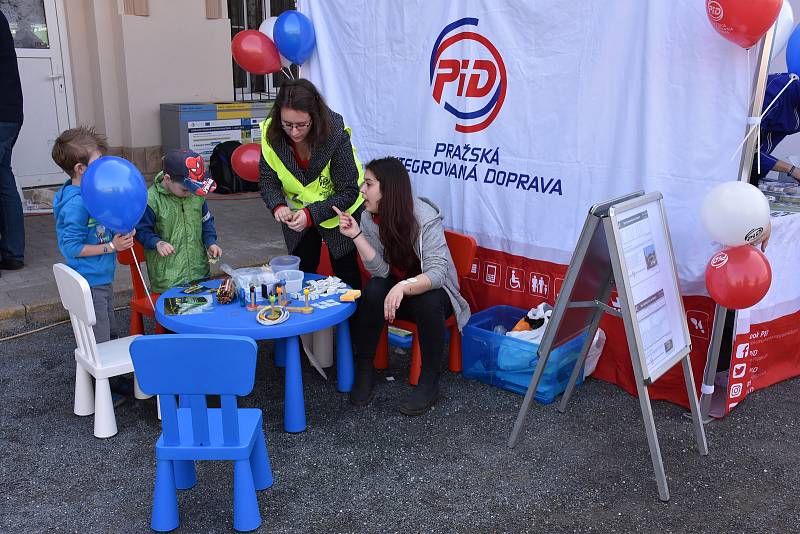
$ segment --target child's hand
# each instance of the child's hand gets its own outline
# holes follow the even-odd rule
[[[115,251],[123,251],[129,249],[133,246],[133,235],[135,234],[135,230],[127,234],[117,234],[113,237],[112,241]]]
[[[220,247],[215,244],[211,244],[207,249],[207,253],[209,257],[214,258],[218,258],[222,255],[222,251]]]
[[[350,214],[343,212],[335,206],[331,208],[336,212],[339,217],[339,229],[341,234],[352,239],[361,232],[359,225],[356,221]]]
[[[292,220],[293,215],[292,211],[289,207],[284,205],[276,209],[274,213],[275,220],[280,223],[287,223]]]
[[[290,221],[287,222],[288,227],[292,230],[296,232],[300,232],[304,230],[308,225],[308,220],[305,209],[300,210],[296,211]]]
[[[156,248],[160,256],[164,257],[174,253],[175,251],[174,247],[168,242],[162,240],[157,243]]]

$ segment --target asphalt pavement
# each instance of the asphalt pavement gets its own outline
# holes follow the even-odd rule
[[[510,451],[506,443],[523,397],[446,372],[443,397],[429,414],[411,419],[396,410],[407,389],[408,354],[393,352],[389,372],[396,380],[379,382],[376,398],[367,408],[354,409],[334,386],[305,365],[304,378],[308,430],[295,435],[283,432],[283,370],[273,366],[271,343],[261,343],[255,388],[239,405],[264,409],[266,437],[275,479],[273,487],[258,494],[265,532],[797,532],[800,518],[797,506],[800,380],[795,379],[752,394],[725,419],[707,426],[710,455],[702,458],[696,451],[692,427],[680,407],[664,402],[652,403],[671,495],[667,503],[659,501],[637,400],[613,385],[590,379],[578,389],[564,415],[551,406],[534,404],[518,447]],[[92,418],[72,415],[74,377],[73,338],[70,325],[64,324],[0,343],[0,382],[4,396],[0,409],[0,532],[148,532],[154,476],[154,443],[160,431],[153,400],[129,401],[117,410],[118,435],[103,441],[92,436]],[[223,461],[198,464],[198,485],[179,494],[181,532],[228,532],[232,530],[232,467]],[[5,333],[30,331],[32,324]],[[121,311],[118,320],[128,322],[127,311]]]

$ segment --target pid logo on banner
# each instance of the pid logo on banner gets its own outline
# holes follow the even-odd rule
[[[463,18],[447,25],[438,36],[432,50],[430,60],[430,78],[433,99],[457,119],[455,130],[462,133],[471,133],[480,131],[488,127],[497,116],[503,104],[507,86],[507,78],[503,59],[495,46],[490,40],[469,26],[478,27],[478,18]],[[474,41],[478,46],[469,47],[470,53],[469,57],[464,57],[464,47],[452,46],[463,41]]]

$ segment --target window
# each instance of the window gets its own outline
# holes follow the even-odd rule
[[[228,14],[231,25],[231,39],[240,31],[248,29],[258,29],[263,21],[270,16],[277,16],[286,10],[295,9],[295,0],[228,0]],[[275,98],[278,88],[287,77],[281,72],[265,75],[257,75],[246,72],[232,60],[233,66],[234,97],[236,101],[271,100]],[[297,67],[292,65],[293,73],[297,75]]]
[[[49,37],[43,0],[0,0],[0,8],[8,20],[14,42],[14,48],[26,48],[45,49],[49,48]]]

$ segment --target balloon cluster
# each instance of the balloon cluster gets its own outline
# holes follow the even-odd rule
[[[262,22],[258,30],[245,30],[236,34],[231,43],[232,53],[235,61],[245,70],[251,73],[262,75],[279,71],[284,67],[289,68],[292,63],[302,65],[311,55],[315,47],[316,39],[314,28],[308,17],[294,10],[289,10],[276,17],[271,17]]]
[[[705,279],[708,292],[715,302],[728,309],[741,309],[753,306],[765,296],[771,284],[771,268],[765,255],[753,245],[761,241],[770,224],[770,209],[768,201],[760,190],[748,183],[736,181],[722,183],[715,187],[706,195],[701,208],[701,218],[704,226],[713,239],[726,247],[711,258],[706,267]]]
[[[251,73],[260,75],[277,72],[294,64],[301,65],[311,56],[316,44],[316,37],[313,25],[308,17],[294,10],[289,10],[276,17],[271,17],[263,21],[258,30],[247,30],[237,33],[233,39],[231,46],[234,59],[243,69]],[[258,182],[261,150],[259,143],[247,143],[238,147],[231,155],[231,162],[234,172],[244,180]]]

